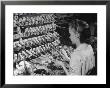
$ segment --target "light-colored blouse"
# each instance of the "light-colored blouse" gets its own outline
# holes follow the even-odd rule
[[[71,72],[70,70],[70,75],[84,75],[91,69],[95,66],[95,59],[93,50],[91,46],[92,45],[85,44],[81,44],[78,48],[77,47],[71,55],[70,64],[70,68]]]

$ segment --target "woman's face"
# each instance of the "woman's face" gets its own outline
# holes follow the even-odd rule
[[[77,44],[76,43],[78,39],[77,33],[76,33],[74,28],[69,27],[69,29],[70,37],[69,37],[73,44]]]

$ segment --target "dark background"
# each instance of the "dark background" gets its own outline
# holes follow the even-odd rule
[[[60,34],[61,38],[60,39],[62,44],[67,45],[72,45],[70,39],[69,38],[70,34],[69,36],[68,25],[68,23],[73,20],[76,19],[82,20],[86,21],[89,25],[89,27],[88,32],[87,32],[90,37],[91,35],[91,31],[95,23],[95,25],[94,36],[97,37],[97,14],[95,13],[68,13],[70,14],[66,13],[56,13],[57,18],[56,19],[56,24],[59,26],[56,31]]]

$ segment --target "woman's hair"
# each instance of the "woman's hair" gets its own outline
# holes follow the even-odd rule
[[[87,42],[86,41],[86,39],[90,37],[90,34],[89,25],[87,24],[88,23],[82,20],[74,19],[76,20],[74,20],[69,23],[69,27],[71,27],[71,29],[74,28],[76,33],[77,32],[78,32],[80,36],[79,35],[80,39],[79,37],[81,43]]]

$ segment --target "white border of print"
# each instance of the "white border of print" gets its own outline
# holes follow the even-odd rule
[[[6,24],[5,28],[5,38],[6,36],[5,43],[6,41],[5,48],[5,56],[6,54],[5,63],[5,70],[6,84],[106,84],[106,6],[104,5],[61,5],[63,6],[59,5],[6,5],[6,10],[5,8],[6,13],[5,15],[6,21],[5,19]],[[97,21],[98,29],[98,45],[97,43],[98,49],[97,49],[98,51],[98,75],[96,76],[13,76],[13,13],[97,13],[98,15],[98,23]]]

